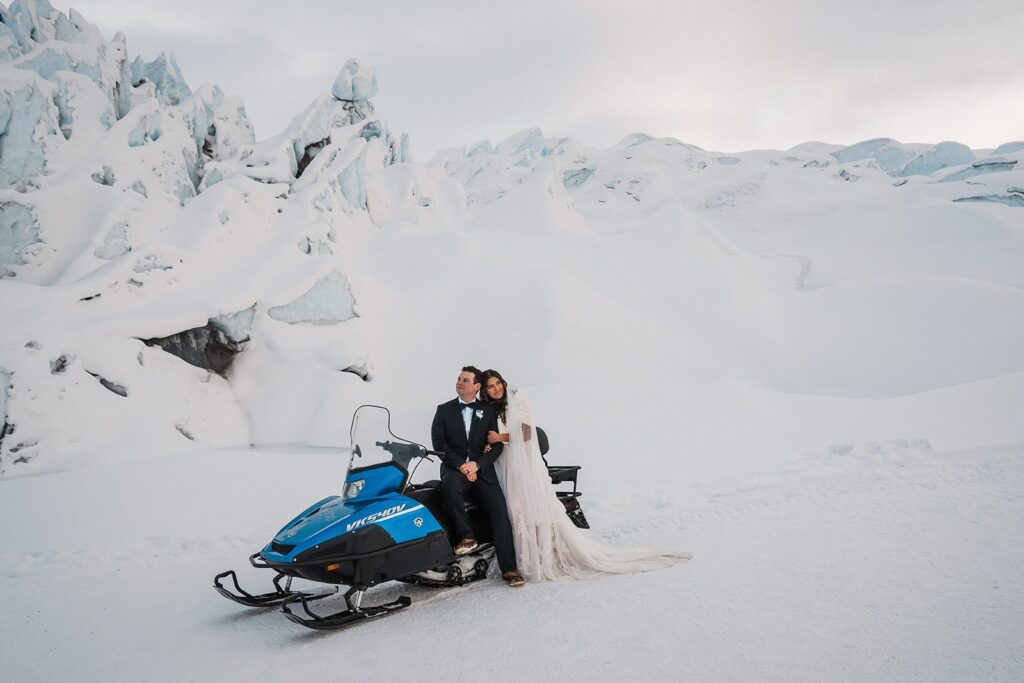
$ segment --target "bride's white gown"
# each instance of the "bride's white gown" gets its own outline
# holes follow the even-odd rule
[[[588,577],[600,574],[641,572],[665,567],[690,559],[688,554],[657,550],[612,546],[599,542],[574,525],[557,499],[540,452],[530,407],[522,391],[509,391],[506,425],[499,424],[501,431],[509,433],[509,441],[494,465],[506,499],[509,516],[513,529],[518,570],[530,581]]]

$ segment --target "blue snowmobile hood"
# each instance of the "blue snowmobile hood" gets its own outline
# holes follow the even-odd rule
[[[430,512],[420,503],[397,492],[404,482],[406,475],[405,470],[389,463],[387,466],[374,466],[350,470],[346,480],[345,490],[350,493],[350,497],[330,496],[309,507],[283,527],[260,553],[267,561],[277,563],[292,563],[301,554],[322,544],[371,525],[377,525],[385,531],[396,544],[421,538],[442,528]]]

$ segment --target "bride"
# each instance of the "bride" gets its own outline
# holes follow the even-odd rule
[[[582,578],[601,574],[641,572],[665,567],[690,559],[688,554],[647,549],[623,548],[602,543],[588,536],[572,523],[554,494],[540,451],[530,407],[522,391],[508,391],[507,383],[495,369],[482,372],[482,400],[494,405],[498,413],[499,432],[488,432],[488,443],[505,443],[503,454],[495,463],[495,469],[505,496],[510,520],[512,524],[518,568],[529,582],[565,578]]]

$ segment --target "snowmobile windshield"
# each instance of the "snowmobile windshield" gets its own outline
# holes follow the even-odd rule
[[[390,414],[387,408],[371,405],[363,405],[356,410],[353,416],[350,430],[351,458],[348,470],[394,461],[407,471],[411,470],[410,463],[415,467],[415,460],[425,455],[426,449],[422,446],[393,434],[390,427]],[[349,491],[347,485],[342,497],[349,498],[357,496],[359,491]]]

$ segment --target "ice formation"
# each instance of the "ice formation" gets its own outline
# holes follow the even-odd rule
[[[61,13],[44,0],[18,0],[0,13],[0,278],[4,278],[5,325],[0,340],[0,366],[17,381],[5,383],[5,414],[25,438],[5,441],[0,452],[0,477],[61,467],[102,442],[115,415],[146,429],[159,444],[186,441],[201,446],[249,441],[253,418],[261,421],[258,434],[273,439],[295,428],[287,419],[265,420],[260,406],[276,384],[234,374],[238,358],[251,352],[253,368],[269,357],[302,374],[330,359],[316,383],[332,382],[334,375],[371,365],[359,335],[345,330],[356,316],[349,262],[342,245],[352,234],[374,227],[370,204],[383,215],[419,223],[429,216],[459,216],[460,197],[444,174],[398,171],[408,156],[408,142],[375,116],[376,75],[372,67],[351,59],[343,65],[331,89],[304,109],[284,132],[257,143],[242,101],[211,84],[191,89],[172,54],[131,57],[123,34],[108,41],[76,12]],[[300,353],[272,338],[279,323],[336,329]],[[34,411],[28,401],[42,399],[82,413],[83,418],[61,422]],[[58,309],[71,326],[47,325],[32,312],[41,307]],[[229,417],[216,427],[205,416],[219,412]],[[395,192],[412,178],[417,195]],[[19,297],[25,291],[33,306],[11,306]],[[186,393],[199,391],[203,400],[183,400]],[[59,357],[61,372],[49,372]]]

